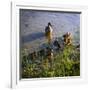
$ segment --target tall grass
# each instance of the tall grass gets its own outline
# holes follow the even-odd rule
[[[21,78],[38,78],[43,77],[41,78],[46,77],[58,77],[73,76],[80,76],[80,51],[77,50],[75,46],[71,45],[72,46],[65,46],[63,50],[64,51],[60,51],[56,53],[58,54],[55,54],[52,60],[48,60],[48,58],[44,56],[45,57],[37,57],[36,59],[32,60],[28,57],[28,54],[24,53],[25,52],[21,53],[22,58],[21,56]]]

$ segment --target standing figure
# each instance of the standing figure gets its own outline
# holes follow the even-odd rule
[[[45,35],[47,40],[49,44],[52,42],[53,35],[53,31],[51,23],[49,22],[47,27],[45,29]]]

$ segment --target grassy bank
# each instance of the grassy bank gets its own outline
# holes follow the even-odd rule
[[[54,56],[52,60],[48,60],[48,58],[46,56],[40,57],[35,58],[37,59],[31,60],[30,59],[28,56],[28,53],[27,56],[24,52],[22,55],[21,60],[22,65],[21,63],[21,77],[24,78],[33,78],[48,77],[58,77],[73,76],[80,76],[80,52],[81,51],[77,50],[76,46],[72,46],[74,45],[70,46],[65,46],[63,50],[62,51],[58,51]]]

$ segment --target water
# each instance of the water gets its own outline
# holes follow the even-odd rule
[[[72,33],[73,39],[75,43],[78,42],[80,42],[80,13],[60,12],[54,12],[44,11],[40,11],[21,9],[20,12],[20,24],[21,38],[22,46],[31,50],[31,52],[34,48],[36,49],[41,45],[45,43],[46,43],[46,39],[44,34],[45,32],[45,27],[47,26],[48,22],[51,22],[53,29],[53,35],[54,39],[56,37],[60,37],[67,32],[68,32]]]

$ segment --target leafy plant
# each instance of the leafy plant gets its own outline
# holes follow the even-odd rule
[[[34,62],[28,58],[28,55],[23,53],[22,56],[22,70],[21,68],[22,73],[21,74],[22,78],[32,78],[47,77],[57,77],[72,76],[79,76],[80,74],[80,53],[76,48],[76,47],[72,45],[73,46],[65,46],[62,52],[60,51],[55,55],[54,55],[52,63],[52,66],[51,64],[47,57],[44,57],[40,59],[40,57],[38,57],[38,58],[34,60]],[[33,63],[28,63],[31,62]]]

